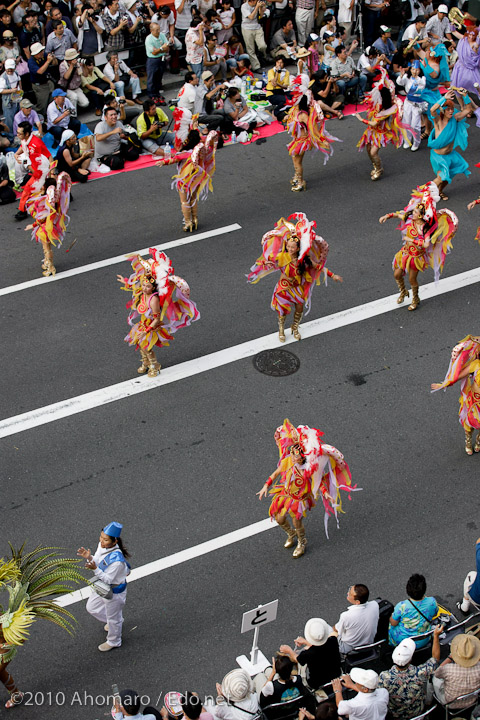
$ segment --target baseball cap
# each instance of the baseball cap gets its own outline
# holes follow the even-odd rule
[[[416,645],[414,640],[410,638],[404,638],[394,650],[392,654],[392,659],[394,663],[399,666],[403,667],[409,664],[411,660],[416,649]]]
[[[204,82],[209,79],[215,76],[213,74],[211,71],[205,70],[201,75],[201,80]]]
[[[443,4],[440,4],[437,9],[437,12],[442,12],[440,13],[448,14],[449,11],[447,5]]]
[[[52,98],[61,97],[66,97],[67,93],[63,90],[58,88],[57,89],[53,91],[51,96]]]
[[[26,98],[25,98],[20,101],[20,108],[25,109],[34,107],[34,106],[30,100]]]
[[[382,26],[381,24],[380,29],[382,32],[383,33],[391,33],[392,31],[390,27],[383,25]]]
[[[9,30],[5,30],[3,33],[3,39],[12,38],[14,37],[14,33],[13,32]]]
[[[15,60],[10,58],[6,60],[5,61],[4,65],[5,69],[12,69],[14,70],[16,66]]]

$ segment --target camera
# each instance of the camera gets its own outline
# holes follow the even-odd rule
[[[119,99],[118,102],[121,106],[122,105],[126,104],[126,99],[122,98],[123,99]]]

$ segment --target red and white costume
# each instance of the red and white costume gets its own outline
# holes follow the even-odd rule
[[[51,156],[50,152],[42,140],[36,135],[32,133],[27,140],[21,141],[21,146],[24,154],[28,159],[32,175],[28,182],[24,186],[20,200],[19,211],[25,211],[25,205],[30,196],[40,193],[50,168]]]

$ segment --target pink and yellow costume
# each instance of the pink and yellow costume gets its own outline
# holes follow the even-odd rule
[[[346,491],[350,500],[352,491],[357,490],[356,486],[352,486],[350,469],[341,452],[321,440],[323,434],[320,430],[304,425],[296,427],[286,418],[283,425],[276,430],[275,439],[280,456],[276,471],[267,481],[266,486],[270,488],[269,493],[272,499],[268,515],[282,527],[289,537],[285,547],[294,546],[293,537],[297,536],[300,547],[294,553],[294,557],[298,557],[304,552],[306,541],[302,520],[321,496],[325,512],[324,519],[325,532],[328,539],[328,518],[332,516],[336,518],[338,528],[338,515],[343,512],[341,500],[341,491]],[[292,453],[293,447],[301,451],[300,460],[296,460]],[[296,531],[292,529],[288,521],[288,515],[293,519]]]
[[[309,221],[304,213],[295,213],[286,218],[281,218],[272,230],[266,233],[262,239],[262,254],[257,260],[247,277],[249,283],[256,284],[261,278],[280,270],[281,276],[274,289],[270,307],[279,314],[279,325],[283,329],[286,316],[293,308],[295,312],[292,333],[297,330],[302,316],[302,311],[295,308],[300,305],[306,309],[306,315],[310,311],[313,288],[315,284],[320,284],[321,275],[332,277],[333,273],[325,267],[328,250],[328,244],[324,239],[316,234],[316,222]],[[287,242],[291,239],[296,240],[299,245],[299,254],[296,260],[291,257],[286,250]],[[304,272],[299,272],[305,263]]]
[[[333,142],[340,140],[332,135],[325,129],[325,118],[319,102],[313,99],[313,95],[305,83],[305,77],[300,75],[295,78],[293,83],[292,98],[293,106],[286,116],[286,126],[293,139],[287,146],[290,155],[294,161],[295,176],[292,182],[292,190],[306,189],[306,184],[303,179],[303,167],[295,162],[295,158],[303,158],[304,153],[313,149],[318,150],[324,154],[324,165],[333,153]],[[307,97],[308,110],[302,109],[299,104],[303,97]],[[308,119],[301,118],[308,114]]]
[[[365,103],[367,107],[367,118],[362,120],[367,126],[357,145],[360,151],[366,149],[373,166],[371,173],[372,180],[378,180],[383,173],[382,163],[377,153],[371,153],[372,148],[386,147],[390,143],[399,148],[405,142],[411,145],[407,131],[411,133],[415,142],[420,139],[412,128],[402,122],[403,107],[401,102],[395,95],[395,86],[388,76],[386,70],[379,66],[375,68],[380,74],[373,85],[372,90],[365,95]],[[383,108],[381,91],[384,87],[391,93],[392,101],[391,107],[385,110]],[[371,121],[375,124],[370,125]]]
[[[404,217],[398,229],[401,230],[404,243],[402,248],[394,256],[393,269],[401,268],[405,274],[413,267],[419,272],[423,272],[429,267],[434,268],[435,284],[438,282],[443,269],[446,257],[452,248],[452,240],[458,228],[458,218],[453,212],[447,209],[436,211],[436,204],[439,199],[438,188],[435,183],[431,182],[416,188],[413,192],[409,203],[404,209]],[[419,204],[424,206],[424,229],[419,231],[411,216],[412,210]]]
[[[198,200],[206,200],[209,191],[213,192],[212,178],[215,172],[215,158],[218,141],[218,133],[214,131],[209,132],[193,149],[182,152],[182,148],[187,144],[190,132],[198,119],[198,115],[193,115],[188,109],[182,108],[174,109],[175,154],[169,159],[164,159],[161,164],[177,163],[178,171],[173,177],[172,187],[178,191],[181,202],[183,218],[183,229],[188,232],[198,228]]]
[[[130,313],[128,319],[129,324],[132,328],[125,338],[126,342],[140,351],[143,363],[137,372],[142,373],[148,371],[148,376],[153,377],[159,374],[160,368],[155,356],[154,347],[168,346],[176,331],[199,319],[200,315],[195,303],[190,300],[190,289],[186,281],[175,275],[173,266],[166,254],[155,248],[149,248],[152,259],[144,260],[138,255],[130,259],[134,273],[128,279],[123,277],[124,283],[122,289],[132,293],[132,300],[127,303]],[[146,279],[153,283],[157,290],[150,295],[144,293],[142,285]],[[160,312],[155,313],[152,307],[153,297],[158,297]],[[138,317],[140,321],[134,322]]]
[[[44,195],[36,195],[29,199],[26,206],[29,213],[34,219],[32,234],[32,239],[42,244],[44,255],[42,266],[44,276],[55,275],[56,271],[53,261],[53,255],[52,246],[62,245],[67,226],[70,220],[68,213],[70,198],[71,179],[69,173],[63,172],[58,175],[56,186],[49,185]]]
[[[437,390],[444,389],[461,380],[461,392],[459,400],[459,422],[464,427],[466,442],[466,450],[468,454],[472,454],[472,437],[474,429],[480,429],[480,337],[468,335],[453,348],[450,364],[444,381]],[[475,442],[475,452],[480,452],[480,431]]]

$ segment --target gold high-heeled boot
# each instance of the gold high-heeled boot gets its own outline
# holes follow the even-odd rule
[[[306,190],[306,183],[303,179],[303,171],[299,173],[296,173],[294,180],[292,184],[291,189],[293,192],[298,192]]]
[[[284,544],[284,547],[288,549],[295,545],[296,533],[296,529],[292,528],[286,516],[281,523],[277,523],[284,531],[288,535],[287,539]]]
[[[398,280],[396,280],[397,285],[400,291],[400,294],[397,300],[397,304],[402,304],[405,298],[409,298],[409,292],[407,289],[406,290],[404,277],[403,276]]]
[[[56,269],[53,262],[53,252],[50,245],[48,248],[44,248],[45,259],[44,264],[45,262],[45,269],[42,274],[46,277],[51,275],[55,276],[56,272]]]
[[[449,199],[447,195],[446,195],[444,191],[446,187],[450,184],[446,181],[442,181],[439,186],[438,188],[440,197],[442,200],[447,200]]]
[[[465,450],[468,455],[473,455],[472,441],[473,435],[473,429],[471,430],[465,430]]]
[[[374,169],[371,174],[371,178],[373,181],[377,180],[382,176],[384,171],[380,157],[379,158],[378,154],[372,156],[372,162],[374,166]]]
[[[302,311],[299,311],[295,310],[293,322],[291,327],[291,331],[293,335],[296,340],[301,340],[301,336],[299,330],[300,322],[302,318],[303,314]]]
[[[296,529],[297,541],[298,539],[297,545],[293,553],[293,558],[298,558],[305,554],[307,541],[305,531],[303,524],[298,528]]]
[[[197,213],[198,207],[198,202],[197,200],[193,206],[192,204],[191,211],[192,223],[192,227],[195,231],[198,227],[198,217]]]
[[[419,286],[417,285],[412,285],[412,303],[408,306],[408,310],[413,311],[417,308],[420,303],[419,292]]]
[[[278,318],[278,322],[279,338],[280,342],[285,342],[286,339],[285,334],[285,316],[279,316]]]
[[[477,452],[475,453],[480,452],[480,430],[477,435],[476,441],[474,447],[474,451]]]
[[[145,350],[140,349],[141,360],[141,364],[139,368],[137,369],[137,373],[142,374],[143,374],[148,371],[149,363],[148,356]]]
[[[191,206],[187,203],[182,202],[181,204],[183,217],[183,232],[192,232],[193,228],[192,215],[192,210]]]
[[[158,362],[156,358],[154,350],[146,352],[148,363],[148,377],[155,377],[160,374],[161,366]]]

